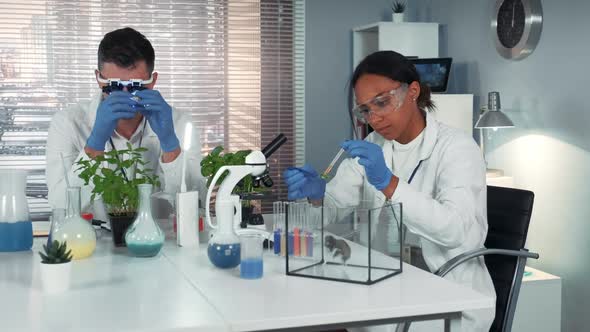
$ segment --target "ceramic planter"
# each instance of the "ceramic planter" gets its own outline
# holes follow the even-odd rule
[[[404,21],[404,13],[392,13],[392,21],[395,23],[403,23]]]
[[[54,264],[50,264],[40,263],[40,269],[41,281],[44,292],[49,293],[58,293],[63,292],[69,289],[70,287],[71,261],[66,263]]]

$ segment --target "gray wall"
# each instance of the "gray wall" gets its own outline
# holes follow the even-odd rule
[[[305,97],[306,117],[306,160],[319,171],[325,168],[338,151],[340,142],[351,137],[351,130],[350,121],[347,111],[347,96],[346,87],[352,71],[352,28],[372,22],[384,20],[388,14],[391,19],[387,0],[306,0],[306,78]]]
[[[494,1],[474,0],[412,0],[410,4],[409,20],[441,22],[441,56],[449,55],[455,59],[449,92],[474,93],[478,105],[486,102],[488,91],[499,91],[504,109],[518,128],[492,132],[486,139],[489,167],[502,169],[514,178],[515,186],[534,191],[536,196],[528,243],[529,248],[540,253],[542,259],[529,265],[564,278],[562,321],[563,331],[584,331],[590,326],[590,288],[587,284],[590,279],[590,203],[590,188],[587,184],[590,173],[590,107],[585,97],[590,73],[588,33],[590,25],[587,15],[590,10],[590,2],[585,0],[543,1],[544,21],[540,43],[532,55],[522,61],[508,61],[496,54],[490,35],[490,14]],[[343,115],[346,98],[344,85],[351,71],[351,27],[388,19],[387,1],[372,1],[307,0],[306,94],[307,158],[315,167],[325,167],[337,149],[336,144],[350,132],[347,118]]]

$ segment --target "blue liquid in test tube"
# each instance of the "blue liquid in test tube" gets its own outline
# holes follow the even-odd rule
[[[288,255],[292,256],[293,255],[294,247],[294,235],[292,231],[291,230],[288,234],[288,238],[287,242],[288,246]]]
[[[280,248],[281,242],[280,244],[281,238],[281,231],[282,230],[278,229],[274,231],[274,239],[273,244],[274,254],[279,255],[280,253]]]

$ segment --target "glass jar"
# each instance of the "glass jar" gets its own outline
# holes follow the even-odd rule
[[[30,250],[33,243],[33,238],[32,225],[29,214],[28,204],[25,193],[26,185],[26,171],[20,170],[0,170],[0,252],[9,252]]]
[[[96,248],[96,233],[94,227],[87,221],[81,217],[80,198],[80,187],[67,187],[67,202],[66,217],[61,227],[56,230],[52,236],[52,240],[57,240],[61,242],[66,241],[68,249],[72,251],[73,259],[81,259],[86,258],[92,255]]]
[[[163,245],[165,237],[164,233],[154,220],[151,209],[151,200],[152,184],[138,184],[139,196],[139,207],[136,219],[126,232],[125,239],[129,252],[133,255],[139,257],[151,257],[157,255],[160,251]]]

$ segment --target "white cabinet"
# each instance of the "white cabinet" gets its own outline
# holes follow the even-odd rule
[[[371,24],[359,27],[353,29],[353,68],[366,56],[376,51],[385,50],[393,50],[406,56],[413,56],[423,58],[435,58],[439,56],[439,23],[404,23],[382,22],[377,22]]]
[[[512,327],[512,331],[519,332],[556,332],[561,331],[561,278],[526,266],[518,300]]]
[[[432,99],[438,109],[433,113],[437,120],[448,125],[465,131],[469,136],[473,136],[473,94],[433,94]]]

